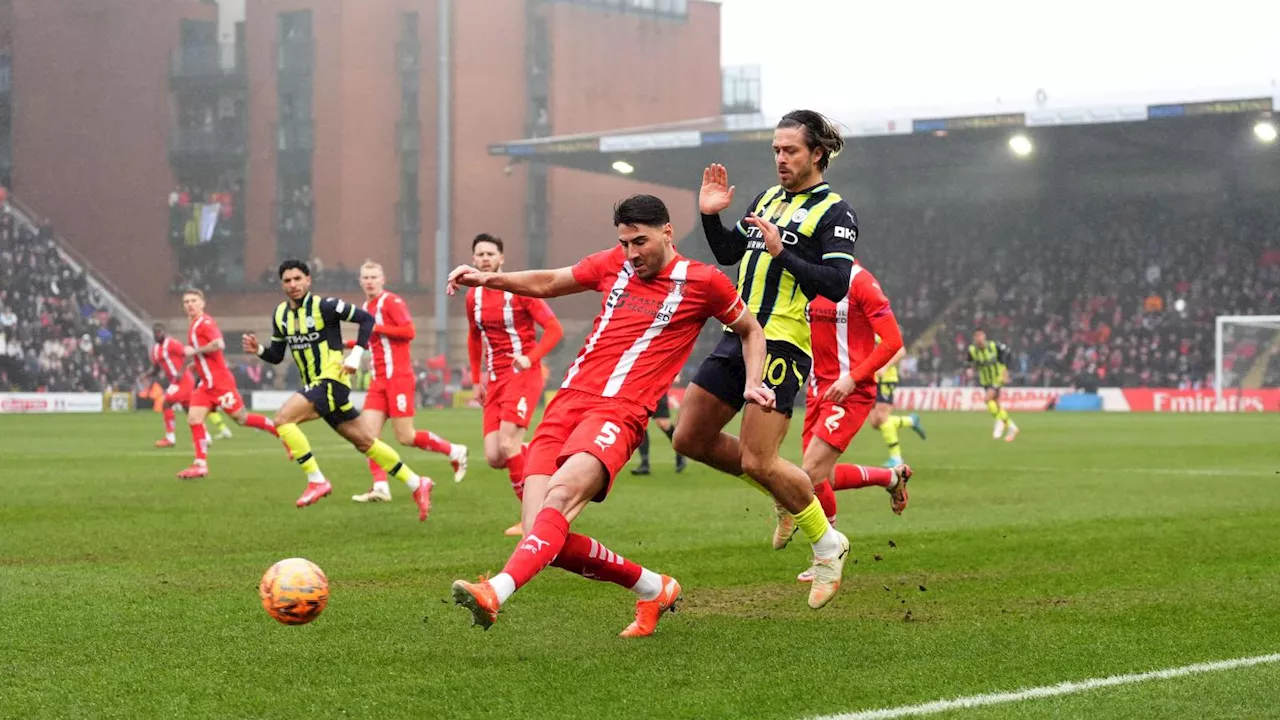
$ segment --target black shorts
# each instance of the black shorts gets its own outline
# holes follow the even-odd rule
[[[725,333],[725,336],[698,369],[692,382],[738,411],[744,406],[745,365],[740,338],[734,333]],[[765,363],[764,384],[775,392],[776,409],[791,417],[795,404],[795,400],[811,369],[812,361],[809,355],[790,343],[776,340],[767,340],[766,347],[768,355]]]
[[[983,385],[982,388],[986,391],[994,391],[994,399],[999,400],[1001,394],[1002,386],[998,385]]]
[[[876,402],[890,405],[894,405],[894,393],[897,386],[897,382],[882,382],[877,384],[876,395]]]
[[[358,418],[360,414],[355,408],[350,399],[350,387],[342,383],[336,381],[325,379],[315,385],[305,389],[301,393],[313,406],[321,418],[335,430],[339,425]]]
[[[668,397],[665,393],[657,402],[655,409],[650,415],[650,418],[655,419],[671,419]]]

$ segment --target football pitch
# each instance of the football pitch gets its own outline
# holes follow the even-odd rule
[[[986,414],[926,414],[927,443],[902,430],[905,455],[915,470],[909,509],[898,518],[880,488],[840,492],[839,526],[854,542],[842,592],[828,608],[812,612],[794,575],[808,565],[805,542],[771,551],[772,504],[741,483],[698,465],[676,476],[667,440],[653,429],[654,476],[621,476],[608,503],[590,506],[575,526],[627,557],[682,581],[685,601],[650,638],[627,641],[615,636],[633,617],[634,595],[550,568],[512,599],[490,632],[470,627],[470,614],[447,601],[451,580],[499,571],[515,542],[501,533],[518,515],[505,473],[484,467],[477,411],[421,412],[418,425],[472,446],[471,473],[456,486],[441,456],[403,451],[413,468],[438,480],[432,516],[420,525],[409,492],[393,483],[393,503],[361,507],[347,498],[369,487],[365,461],[320,422],[305,426],[335,495],[304,511],[292,507],[305,479],[273,439],[244,428],[211,448],[212,477],[193,482],[173,478],[189,461],[190,442],[181,426],[177,450],[151,449],[161,425],[157,414],[0,417],[0,717],[799,718],[857,713],[1280,653],[1280,423],[1274,415],[1018,415],[1023,435],[1013,444],[992,441]],[[975,709],[942,709],[937,718],[1076,717],[1278,717],[1279,662],[1068,690],[1045,698],[1026,693]],[[311,625],[287,628],[271,620],[259,605],[256,582],[273,561],[303,556],[323,567],[332,583],[329,608]],[[886,456],[878,433],[865,429],[845,458],[876,465]],[[798,459],[798,423],[784,450]]]

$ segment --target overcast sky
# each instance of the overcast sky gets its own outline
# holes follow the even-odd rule
[[[722,0],[722,64],[761,64],[764,111],[771,116],[795,107],[813,107],[841,117],[891,108],[997,110],[997,97],[1008,110],[1033,108],[1036,89],[1045,89],[1051,106],[1070,107],[1129,99],[1138,102],[1219,97],[1277,93],[1274,82],[1280,79],[1280,3],[1275,0],[1216,0],[1210,3],[1172,3],[1153,0],[1077,0],[1070,2],[987,0],[966,3],[939,0]]]

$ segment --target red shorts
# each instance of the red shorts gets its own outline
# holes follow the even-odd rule
[[[172,406],[177,405],[186,407],[190,407],[191,397],[195,383],[192,373],[188,371],[183,373],[179,379],[167,388],[164,398],[165,403]]]
[[[219,380],[211,387],[203,384],[191,393],[190,407],[201,407],[217,409],[229,414],[234,414],[245,408],[244,402],[233,381]]]
[[[802,435],[802,448],[806,450],[811,440],[815,437],[844,453],[852,440],[862,427],[875,404],[875,396],[855,391],[839,403],[822,400],[829,387],[828,383],[818,387],[811,383],[807,397]]]
[[[521,428],[529,428],[530,419],[537,407],[539,398],[543,390],[543,382],[540,366],[534,365],[529,369],[489,383],[483,409],[483,434],[487,435],[498,430],[502,422],[509,422]]]
[[[378,378],[373,381],[367,392],[362,409],[378,411],[392,418],[414,417],[416,410],[416,380],[413,375],[397,375],[390,378]]]
[[[632,403],[613,398],[607,398],[571,389],[559,391],[548,406],[527,450],[525,469],[526,477],[534,475],[552,476],[568,458],[578,453],[587,453],[598,459],[607,468],[608,484],[592,500],[601,503],[609,493],[616,475],[626,464],[645,436],[648,419],[648,411]]]

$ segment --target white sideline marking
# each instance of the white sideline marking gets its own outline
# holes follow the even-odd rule
[[[1093,473],[1108,474],[1125,473],[1159,475],[1230,477],[1245,476],[1269,476],[1274,474],[1270,471],[1264,470],[1217,468],[1145,468],[1123,467],[1085,468],[1066,466],[962,466],[948,465],[940,466],[923,464],[921,468],[931,470],[971,472],[990,472],[994,470],[1033,473]]]
[[[1149,672],[1065,682],[1055,685],[1029,688],[1011,692],[976,695],[913,705],[815,717],[810,720],[876,720],[933,714],[958,709],[966,709],[1077,693],[1094,689],[1166,679],[1272,663],[1280,662],[1280,653],[1197,664]]]

